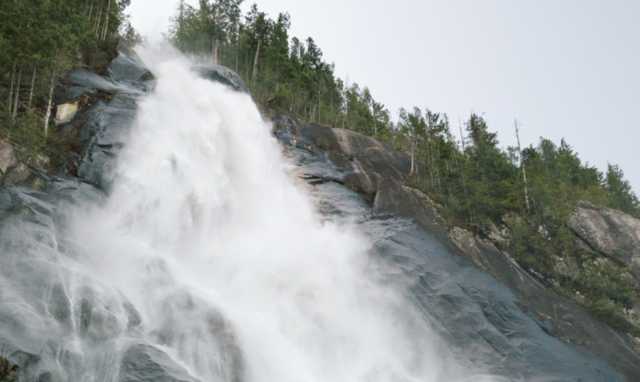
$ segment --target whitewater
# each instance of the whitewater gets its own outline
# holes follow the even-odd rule
[[[81,261],[87,272],[104,284],[100,300],[104,307],[92,314],[108,323],[114,333],[94,335],[98,338],[119,338],[91,346],[77,340],[77,351],[86,356],[84,371],[78,374],[85,380],[116,381],[121,372],[117,355],[105,360],[105,346],[114,352],[140,337],[164,350],[192,375],[203,381],[453,381],[485,379],[471,376],[458,365],[421,312],[410,302],[401,286],[387,285],[379,279],[378,265],[367,257],[372,243],[349,222],[320,217],[307,188],[299,184],[272,134],[273,124],[264,120],[250,96],[196,76],[185,58],[175,58],[153,66],[158,80],[156,90],[141,100],[135,124],[118,161],[115,183],[106,204],[75,211],[72,226],[73,238],[90,254]],[[129,323],[126,308],[117,303],[122,293],[139,314],[141,323],[134,335],[124,334]],[[81,303],[76,303],[77,318]]]

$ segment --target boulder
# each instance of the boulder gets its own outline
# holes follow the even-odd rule
[[[60,125],[66,123],[71,122],[77,113],[79,105],[78,102],[71,102],[69,103],[65,103],[57,106],[57,110],[56,114],[55,123],[56,125]]]
[[[580,201],[571,215],[568,225],[576,234],[594,250],[598,251],[617,261],[640,270],[640,220],[636,219],[631,216],[616,210],[598,207],[586,201]]]
[[[251,95],[251,93],[244,81],[237,73],[223,66],[217,65],[201,65],[192,67],[192,70],[196,72],[204,78],[227,85],[235,90]]]
[[[153,80],[155,78],[148,68],[146,68],[143,64],[136,61],[122,53],[119,54],[111,63],[108,70],[108,77],[115,81],[135,81],[133,82]]]
[[[193,377],[182,367],[176,363],[165,353],[157,348],[144,343],[140,343],[130,346],[123,356],[121,366],[119,382],[201,382]]]
[[[19,160],[16,152],[13,146],[7,142],[0,141],[0,176],[6,174],[8,170],[17,165]]]

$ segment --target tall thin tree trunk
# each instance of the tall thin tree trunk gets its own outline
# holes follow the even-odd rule
[[[45,118],[44,133],[45,137],[47,136],[48,132],[49,121],[51,116],[52,108],[52,100],[55,83],[55,73],[52,75],[50,91],[48,103],[47,110]]]
[[[218,54],[219,40],[216,38],[215,38],[212,43],[212,61],[214,65],[218,65]]]
[[[523,159],[522,154],[521,146],[519,136],[519,128],[517,120],[514,120],[514,124],[516,132],[521,167],[523,174],[524,186],[525,200],[528,214],[529,212],[530,214],[530,205],[528,195],[528,187],[525,168]]]
[[[413,174],[414,170],[414,143],[412,138],[411,145],[411,169],[410,174]]]
[[[15,92],[14,107],[13,105],[12,119],[14,119],[17,117],[17,113],[19,104],[20,89],[21,85],[22,71],[22,67],[21,65],[20,70],[18,76],[16,88]]]
[[[254,81],[255,81],[257,70],[258,61],[259,55],[260,50],[262,41],[259,38],[255,57],[254,59],[253,74],[252,76]]]
[[[111,0],[108,0],[108,5],[106,11],[106,18],[103,31],[101,40],[104,41],[106,38],[108,29],[110,12],[109,13],[110,9]]]
[[[35,83],[37,66],[34,66],[34,71],[32,77],[32,81],[29,98],[28,107],[28,112],[31,113],[31,106],[33,97],[34,87]]]
[[[90,22],[90,20],[92,16],[93,6],[93,2],[92,0],[89,11],[88,19]]]
[[[322,117],[321,110],[322,112],[321,105],[321,94],[319,89],[318,96],[318,122],[322,123]]]
[[[461,123],[459,119],[459,127],[461,136],[461,140],[463,152],[463,155],[466,150],[464,140],[463,132],[461,127]]]
[[[372,106],[372,110],[374,133],[374,137],[377,138],[377,124],[375,110],[375,104],[372,98],[371,102]]]
[[[11,109],[13,104],[13,97],[15,78],[16,67],[17,65],[17,60],[14,60],[14,61],[11,78],[11,82],[10,91],[8,97],[7,110],[10,116],[11,113]]]
[[[102,15],[103,1],[102,1],[100,5],[96,22],[94,27],[95,39],[98,39],[98,33],[100,25]]]

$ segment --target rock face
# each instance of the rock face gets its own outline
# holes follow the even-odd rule
[[[13,167],[18,164],[18,157],[16,152],[13,146],[7,142],[0,141],[0,176],[4,175]]]
[[[145,344],[135,344],[124,353],[121,368],[121,372],[119,382],[201,382],[188,374],[184,368],[175,363],[167,354],[156,348]]]
[[[444,326],[440,329],[443,336],[451,339],[472,362],[503,363],[494,372],[517,379],[571,381],[583,380],[608,381],[623,378],[608,374],[599,366],[580,377],[594,360],[580,360],[576,346],[607,362],[626,375],[629,381],[640,381],[640,354],[630,337],[616,332],[573,303],[555,294],[521,268],[508,254],[500,250],[491,242],[480,238],[461,228],[447,226],[433,202],[424,194],[405,185],[403,179],[410,172],[410,156],[373,139],[354,132],[301,121],[266,109],[265,115],[274,121],[277,137],[304,167],[303,173],[297,175],[319,188],[328,182],[343,185],[362,194],[372,208],[374,216],[396,216],[408,219],[434,238],[415,239],[423,234],[393,239],[393,247],[403,242],[413,249],[395,250],[410,257],[401,260],[417,278],[414,288],[417,298],[431,314],[436,314]],[[455,256],[451,260],[434,254],[441,251]],[[568,357],[563,360],[551,358],[537,351],[554,353],[554,357]],[[496,229],[495,234],[504,239],[509,234]],[[427,253],[408,255],[413,250]],[[440,243],[433,247],[432,240]],[[462,287],[460,294],[454,291]]]
[[[195,66],[191,69],[198,73],[204,78],[227,85],[235,90],[251,94],[243,79],[235,72],[223,66],[217,65],[203,65],[199,66]]]
[[[601,252],[613,259],[640,270],[640,221],[622,212],[605,208],[600,208],[586,201],[579,201],[567,225],[594,250]]]
[[[117,155],[124,145],[127,134],[135,119],[138,98],[151,90],[155,87],[155,81],[148,69],[124,55],[120,54],[111,64],[108,72],[110,77],[102,77],[82,69],[72,71],[69,75],[71,86],[67,92],[69,96],[77,96],[85,93],[100,92],[114,94],[106,99],[99,100],[77,118],[85,122],[80,129],[78,138],[86,143],[79,156],[71,156],[68,161],[63,175],[77,176],[107,192],[113,180]]]

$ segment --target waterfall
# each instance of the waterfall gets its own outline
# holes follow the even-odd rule
[[[250,96],[196,76],[183,58],[163,62],[153,69],[159,80],[155,91],[141,101],[135,125],[118,160],[117,174],[112,193],[104,205],[75,212],[72,237],[91,255],[81,259],[86,271],[106,286],[122,293],[139,314],[141,323],[133,332],[125,330],[131,319],[105,302],[103,322],[113,315],[113,323],[100,329],[123,333],[113,346],[123,348],[128,343],[142,339],[160,348],[201,381],[432,381],[461,380],[461,374],[451,372],[453,360],[420,312],[409,301],[403,288],[383,284],[367,254],[371,245],[367,238],[347,223],[320,219],[306,190],[296,185],[276,140],[271,136],[272,125],[264,121]],[[117,378],[118,373],[112,373],[97,379]]]

